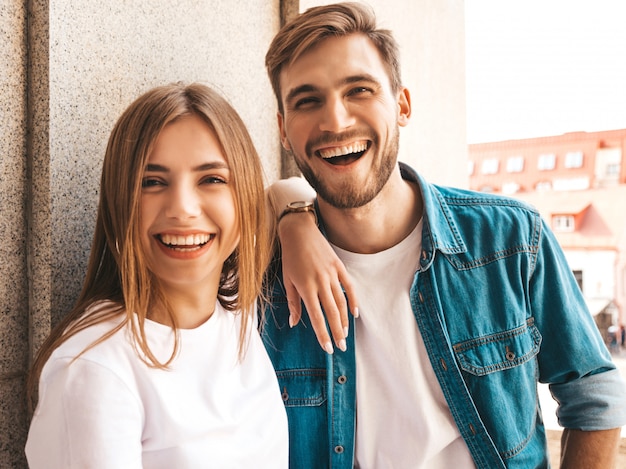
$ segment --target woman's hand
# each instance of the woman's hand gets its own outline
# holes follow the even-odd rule
[[[307,309],[313,329],[322,348],[329,353],[333,353],[333,348],[324,318],[325,314],[335,344],[342,351],[346,350],[346,338],[348,334],[348,307],[354,316],[358,318],[358,305],[349,274],[344,265],[316,226],[313,213],[291,213],[281,218],[278,227],[278,234],[282,248],[283,277],[290,314],[289,323],[292,328],[301,320],[301,299]]]

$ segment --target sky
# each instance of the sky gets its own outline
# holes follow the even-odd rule
[[[467,137],[469,143],[476,143],[544,136],[559,135],[567,132],[609,130],[626,128],[626,0],[465,0],[466,29],[466,65]]]

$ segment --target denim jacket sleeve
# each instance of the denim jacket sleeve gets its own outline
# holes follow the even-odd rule
[[[557,411],[559,422],[563,427],[589,431],[616,428],[626,423],[626,386],[611,360],[609,353],[587,308],[580,290],[571,273],[556,239],[547,226],[542,222],[537,258],[529,286],[532,311],[539,329],[548,340],[544,340],[538,357],[541,382],[549,383],[552,395],[559,404]]]
[[[449,346],[454,354],[454,362],[447,361],[439,379],[454,417],[478,463],[471,435],[465,435],[462,430],[470,424],[479,436],[483,426],[507,467],[534,467],[541,464],[546,451],[545,433],[538,403],[537,382],[549,383],[554,396],[560,404],[558,414],[562,425],[572,428],[593,429],[616,428],[625,423],[624,405],[626,401],[625,388],[602,340],[556,239],[535,209],[514,199],[462,190],[432,186],[416,175],[425,201],[425,218],[420,259],[421,269],[417,274],[414,286],[416,317],[436,371]],[[456,367],[461,375],[463,384],[454,386],[445,382]],[[478,413],[480,427],[473,413]]]

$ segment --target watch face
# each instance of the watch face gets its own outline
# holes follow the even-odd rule
[[[308,207],[314,205],[310,202],[304,201],[295,201],[297,202],[292,202],[288,204],[288,207],[293,208],[303,208]]]

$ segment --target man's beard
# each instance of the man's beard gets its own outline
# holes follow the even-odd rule
[[[332,189],[332,185],[328,184],[314,173],[311,167],[295,158],[296,163],[304,177],[313,188],[321,199],[333,206],[340,209],[348,209],[361,207],[373,200],[380,192],[389,179],[396,166],[399,146],[399,129],[397,125],[387,145],[380,153],[381,157],[378,161],[374,161],[372,172],[377,176],[367,180],[370,182],[365,186],[361,186],[359,182],[351,180],[345,182],[339,187]]]

